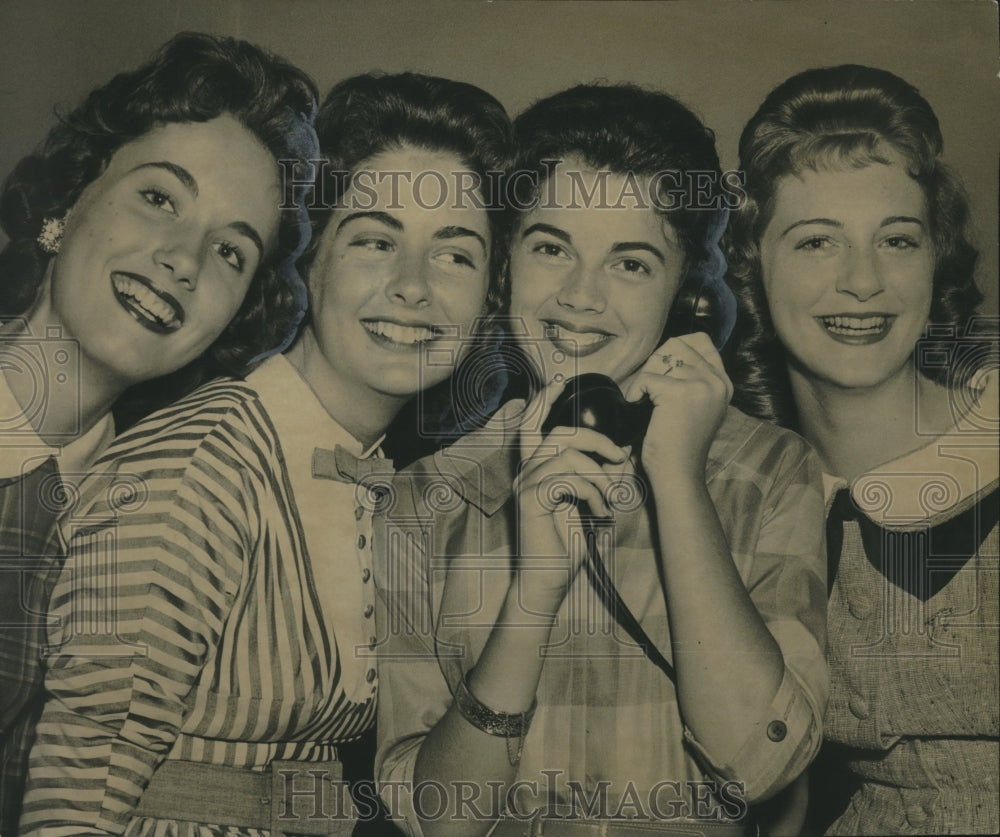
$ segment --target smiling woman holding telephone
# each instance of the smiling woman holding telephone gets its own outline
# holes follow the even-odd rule
[[[376,546],[385,627],[377,771],[386,801],[415,835],[484,834],[499,820],[495,835],[531,834],[539,817],[545,834],[741,834],[747,803],[770,797],[801,772],[818,749],[825,697],[821,501],[818,464],[801,439],[728,408],[732,389],[716,350],[732,324],[718,241],[725,224],[725,201],[712,134],[681,104],[664,94],[627,86],[583,86],[541,100],[518,118],[517,208],[510,253],[512,330],[547,384],[530,402],[508,401],[484,428],[400,474]],[[615,407],[578,408],[582,373],[598,373],[597,385],[616,399],[616,384],[635,412],[615,444],[594,421]],[[712,184],[710,207],[676,186],[707,173]],[[551,407],[579,430],[541,424]],[[552,405],[565,389],[578,403]]]

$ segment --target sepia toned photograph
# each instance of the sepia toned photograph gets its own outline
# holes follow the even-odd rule
[[[0,835],[173,837],[780,837],[784,835],[995,834],[1000,830],[1000,22],[996,0],[216,0],[3,0],[0,12],[0,632]]]

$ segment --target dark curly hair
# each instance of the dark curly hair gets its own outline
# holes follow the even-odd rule
[[[387,74],[371,73],[354,76],[334,85],[322,104],[316,122],[323,157],[329,163],[322,173],[324,179],[312,215],[314,230],[312,242],[303,263],[310,264],[331,214],[330,210],[347,191],[358,168],[376,155],[408,145],[435,152],[453,153],[479,180],[479,193],[488,212],[492,243],[486,313],[498,312],[505,307],[509,293],[503,264],[506,254],[501,181],[512,160],[513,142],[511,123],[503,106],[494,97],[472,84],[415,73]]]
[[[702,277],[694,269],[707,260],[706,235],[717,214],[705,209],[726,205],[713,135],[689,109],[667,94],[624,85],[581,85],[541,99],[514,120],[517,155],[503,189],[507,218],[504,252],[509,252],[510,236],[520,217],[541,199],[543,187],[557,160],[577,155],[593,168],[618,174],[654,177],[659,191],[648,203],[676,229],[685,253],[685,275],[666,324],[665,335],[688,333],[702,328],[716,335],[719,310],[705,291]],[[451,399],[439,414],[418,411],[424,435],[408,439],[408,444],[388,446],[399,464],[413,460],[415,451],[425,454],[481,426],[495,409],[506,400],[529,397],[541,385],[538,370],[516,342],[518,323],[504,317],[503,328],[469,352],[448,384]],[[696,204],[687,193],[675,200],[667,190],[690,185],[703,191]],[[690,179],[696,174],[708,174],[704,183]],[[677,174],[677,178],[655,178],[662,173]],[[425,394],[425,406],[435,402]]]
[[[489,280],[484,316],[477,321],[477,331],[469,350],[451,378],[424,392],[404,406],[388,430],[383,447],[399,468],[459,436],[464,421],[455,415],[455,389],[468,387],[464,380],[482,366],[481,358],[491,351],[493,318],[509,306],[509,287],[505,265],[507,254],[506,218],[502,202],[502,178],[512,163],[514,147],[511,123],[503,106],[491,95],[471,84],[414,73],[388,75],[372,73],[351,77],[334,86],[322,104],[316,122],[324,159],[328,162],[313,210],[313,240],[303,262],[310,265],[331,215],[330,210],[347,191],[357,170],[375,155],[407,146],[454,154],[478,180],[478,193],[487,212],[491,233]]]
[[[277,160],[297,157],[289,140],[298,120],[314,111],[317,91],[311,79],[293,65],[245,41],[196,33],[180,33],[164,45],[149,64],[117,76],[88,95],[83,104],[61,118],[38,151],[20,161],[6,180],[0,200],[0,222],[11,240],[0,254],[0,315],[20,316],[32,306],[41,285],[49,257],[35,243],[45,217],[63,217],[90,183],[102,174],[116,150],[163,124],[178,122],[204,122],[230,113],[270,151]],[[261,265],[235,318],[203,356],[176,373],[133,387],[121,401],[125,424],[161,403],[171,400],[209,377],[223,373],[243,374],[250,359],[279,345],[298,313],[293,293],[276,268],[298,245],[300,234],[297,213],[282,210],[277,247]]]
[[[934,346],[957,360],[961,352],[948,352],[949,344],[964,337],[982,296],[973,277],[978,253],[969,240],[969,204],[960,182],[941,160],[943,141],[938,121],[930,105],[910,83],[887,71],[855,64],[807,70],[776,86],[746,126],[740,138],[740,165],[745,177],[745,202],[731,223],[728,236],[729,281],[740,305],[737,326],[725,355],[736,390],[734,405],[751,414],[797,430],[797,413],[791,393],[785,351],[774,331],[764,291],[759,243],[773,213],[779,179],[787,175],[831,165],[852,168],[887,162],[886,149],[892,148],[906,159],[910,176],[921,186],[927,201],[936,262],[928,333]],[[940,383],[965,383],[957,378],[970,370],[966,362],[920,367],[922,374]]]
[[[514,120],[518,151],[509,203],[517,210],[532,205],[554,161],[577,155],[593,168],[623,175],[655,176],[670,172],[675,177],[657,177],[659,199],[649,204],[670,223],[680,239],[685,255],[684,277],[672,307],[663,337],[694,331],[697,316],[700,328],[714,335],[719,328],[713,321],[717,313],[703,289],[701,278],[693,269],[709,257],[705,245],[708,228],[716,216],[711,210],[727,205],[729,198],[724,186],[713,134],[690,109],[668,94],[629,84],[579,85],[537,101]],[[696,201],[692,189],[700,191]]]

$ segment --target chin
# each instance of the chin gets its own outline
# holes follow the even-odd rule
[[[898,376],[900,369],[862,369],[833,369],[810,373],[811,376],[824,380],[844,389],[874,389],[890,381]]]
[[[370,384],[372,389],[384,395],[401,399],[409,399],[440,382],[443,378],[438,378],[431,380],[422,379],[412,373],[401,375],[386,374]]]

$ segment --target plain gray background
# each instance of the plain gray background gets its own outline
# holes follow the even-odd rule
[[[631,81],[663,88],[690,104],[716,132],[723,167],[735,167],[738,132],[769,90],[793,73],[809,67],[848,62],[872,64],[897,73],[918,87],[935,108],[944,130],[946,157],[961,174],[970,194],[982,258],[977,278],[987,295],[984,311],[997,312],[998,153],[1000,149],[1000,93],[996,2],[989,0],[673,0],[665,2],[487,2],[483,0],[377,0],[370,2],[307,0],[0,0],[0,174],[6,175],[17,160],[40,142],[53,122],[53,107],[74,106],[86,92],[122,69],[135,67],[176,31],[190,29],[241,37],[270,48],[312,73],[324,93],[339,78],[371,69],[421,71],[470,81],[492,92],[514,113],[534,99],[575,83],[598,80]]]

